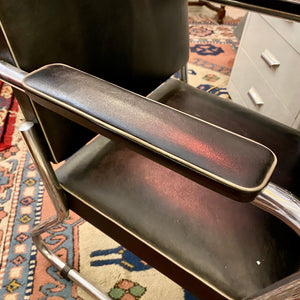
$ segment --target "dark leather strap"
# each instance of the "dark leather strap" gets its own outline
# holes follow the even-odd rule
[[[199,175],[204,176],[211,184],[227,188],[227,194],[237,196],[240,201],[250,201],[266,185],[274,169],[276,162],[276,157],[269,149],[262,145],[201,120],[182,113],[165,105],[140,96],[80,71],[61,64],[54,64],[42,68],[26,76],[24,85],[34,101],[72,119],[110,138],[120,137],[141,148],[149,150],[191,172],[196,182]]]

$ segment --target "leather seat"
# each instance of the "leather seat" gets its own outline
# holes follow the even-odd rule
[[[246,297],[267,286],[297,271],[300,265],[300,245],[298,236],[279,220],[271,215],[251,205],[234,201],[208,189],[171,170],[166,168],[123,146],[118,145],[102,136],[98,137],[74,155],[61,167],[56,171],[59,181],[67,192],[73,195],[70,208],[77,211],[76,202],[84,201],[90,207],[148,244],[167,258],[178,263],[182,267],[195,276],[209,283],[216,289],[235,299]],[[294,174],[297,152],[285,157],[286,149],[280,147],[272,138],[266,140],[267,133],[276,127],[276,135],[289,143],[291,151],[297,151],[300,147],[300,134],[296,131],[215,96],[205,93],[182,82],[171,79],[149,96],[153,99],[214,123],[225,128],[258,140],[263,136],[267,145],[272,146],[279,160],[277,168],[273,179],[296,193],[299,188]],[[219,118],[221,111],[223,118]]]
[[[209,283],[217,289],[235,299],[246,297],[296,271],[300,265],[299,253],[300,247],[298,236],[279,220],[267,213],[249,204],[236,202],[210,190],[126,148],[117,145],[103,137],[99,136],[69,159],[56,173],[60,182],[65,190],[74,196],[70,201],[70,208],[81,215],[82,211],[76,209],[74,202],[84,201],[95,210],[142,240],[171,260],[175,261],[195,276]],[[93,222],[91,216],[88,221]]]
[[[192,180],[126,147],[135,145],[115,139],[114,134],[123,135],[144,147],[156,145],[156,152],[166,149],[173,160],[180,159],[204,166],[237,183],[242,182],[248,186],[260,181],[263,174],[268,172],[264,168],[273,164],[271,151],[265,147],[202,121],[188,116],[168,107],[170,104],[184,112],[199,116],[198,112],[208,117],[213,106],[213,111],[223,110],[223,126],[228,130],[226,114],[230,115],[229,124],[239,124],[241,114],[265,124],[264,128],[268,129],[268,120],[247,110],[200,91],[176,80],[170,80],[149,96],[154,100],[149,100],[82,72],[61,64],[46,66],[27,75],[22,83],[33,102],[56,112],[91,129],[109,136],[113,141],[101,135],[89,143],[68,159],[56,172],[59,183],[66,192],[70,208],[105,232],[102,221],[106,219],[145,244],[198,280],[205,282],[222,294],[237,299],[247,297],[297,271],[300,265],[298,236],[286,225],[266,212],[244,202],[247,194],[234,192],[227,198],[224,192],[218,193],[196,182],[197,172],[193,173]],[[294,135],[292,141],[300,143],[299,133],[276,123],[279,133]],[[231,166],[215,164],[226,160],[236,158],[238,162]],[[198,108],[191,111],[189,106],[185,107],[185,100],[192,105],[196,103]],[[133,248],[131,242],[122,241],[122,246]],[[176,137],[188,136],[188,138],[176,140],[170,133],[174,133]],[[116,237],[118,241],[123,238],[117,232]],[[209,151],[199,151],[204,148],[209,146]],[[191,146],[187,145],[186,141],[192,141]],[[109,228],[110,235],[115,229]],[[276,154],[283,155],[274,148]],[[93,99],[102,99],[98,103]],[[232,151],[237,156],[227,153]],[[251,192],[249,197],[256,197]],[[140,143],[139,136],[144,137]]]

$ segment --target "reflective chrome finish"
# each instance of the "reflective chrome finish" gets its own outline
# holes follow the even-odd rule
[[[34,122],[25,122],[18,128],[27,146],[32,158],[39,173],[42,179],[46,189],[54,205],[57,215],[57,222],[63,222],[67,215],[67,211],[68,211],[65,199],[64,193],[58,182],[55,174],[49,162],[47,161],[45,153],[42,146],[38,143],[39,139],[34,129]],[[49,228],[49,220],[35,228],[33,234],[40,234]],[[56,220],[51,220],[51,224],[56,222]]]
[[[183,65],[179,71],[178,70],[179,75],[179,79],[184,82],[187,83],[188,80],[187,75],[187,65]]]
[[[63,269],[67,268],[69,272],[66,272],[67,277],[74,282],[88,293],[93,296],[97,299],[104,300],[111,300],[111,298],[97,289],[90,283],[79,274],[76,270],[72,269],[58,257],[52,252],[49,249],[45,244],[42,239],[40,235],[33,235],[32,238],[34,243],[37,247],[40,252],[41,252],[61,273]]]
[[[111,298],[97,289],[82,277],[76,270],[72,269],[71,269],[68,274],[68,278],[73,281],[80,286],[87,292],[91,295],[95,297],[96,299],[107,300],[112,300]]]
[[[70,267],[65,263],[50,250],[43,241],[41,237],[42,233],[63,222],[68,214],[68,210],[63,191],[50,164],[46,158],[45,152],[39,142],[37,134],[35,131],[33,122],[24,122],[19,128],[22,136],[26,144],[37,169],[42,179],[46,189],[51,199],[56,211],[56,215],[50,218],[33,228],[31,233],[34,244],[36,245],[38,249],[62,274],[75,282],[75,283],[97,299],[104,300],[111,300],[111,298],[94,287],[75,270]]]
[[[24,71],[15,67],[10,64],[0,60],[0,79],[5,82],[14,87],[23,91],[23,86],[22,81],[27,74],[28,73]]]
[[[269,183],[263,191],[259,194],[255,200],[250,203],[268,212],[277,217],[289,226],[300,236],[300,200],[295,196],[287,190],[283,189],[272,183]]]

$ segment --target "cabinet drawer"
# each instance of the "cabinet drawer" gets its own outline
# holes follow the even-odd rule
[[[241,96],[239,92],[237,87],[236,87],[234,82],[230,79],[227,86],[227,90],[229,94],[231,99],[233,100],[231,101],[241,105],[242,106],[247,107],[247,106],[244,102],[244,101]]]
[[[273,28],[271,26],[261,15],[257,14],[251,13],[245,30],[241,44],[250,59],[260,73],[263,78],[269,85],[286,107],[292,112],[300,109],[300,56],[298,52]],[[280,65],[276,67],[270,67],[262,56],[262,54],[266,49],[279,61]],[[298,32],[297,38],[300,42],[300,35]],[[280,22],[284,22],[283,20],[279,20]]]
[[[298,112],[294,111],[294,117],[289,111],[280,101],[277,95],[276,95],[268,84],[257,70],[243,49],[240,46],[238,53],[236,60],[237,60],[232,71],[230,80],[231,80],[241,96],[243,101],[247,107],[255,111],[263,114],[279,121],[280,122],[290,125],[292,125],[297,113]],[[253,88],[264,103],[260,105],[255,104],[253,97],[250,96],[249,91]],[[234,102],[236,100],[232,97]]]
[[[288,20],[276,17],[274,17],[266,15],[261,15],[261,17],[275,29],[281,36],[288,43],[300,54],[300,40],[299,36],[300,32],[300,23],[298,22]]]

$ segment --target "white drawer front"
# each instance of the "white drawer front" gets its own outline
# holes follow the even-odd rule
[[[263,114],[288,125],[292,125],[296,116],[296,111],[294,117],[289,111],[280,101],[277,95],[274,93],[269,85],[257,70],[243,49],[244,48],[240,48],[237,57],[237,63],[235,63],[230,79],[238,91],[247,107],[253,110]],[[232,99],[235,103],[234,95],[232,95]],[[259,102],[263,102],[263,104],[258,104]]]
[[[236,87],[234,82],[231,80],[229,80],[227,88],[227,90],[231,98],[232,102],[234,102],[241,105],[242,106],[247,107],[247,106],[242,98],[242,97],[239,92],[237,87]]]
[[[278,96],[281,102],[289,109],[292,114],[300,109],[300,54],[277,33],[259,14],[251,13],[241,42],[241,46],[246,52],[252,62],[256,67],[258,71],[264,79]],[[264,57],[266,52],[272,59],[271,62]],[[270,66],[272,60],[280,65]],[[300,42],[300,29],[299,27],[298,39]]]
[[[261,15],[265,20],[268,23],[281,35],[283,39],[285,39],[300,55],[300,23],[295,21],[292,21],[276,17],[269,16],[265,15]]]

